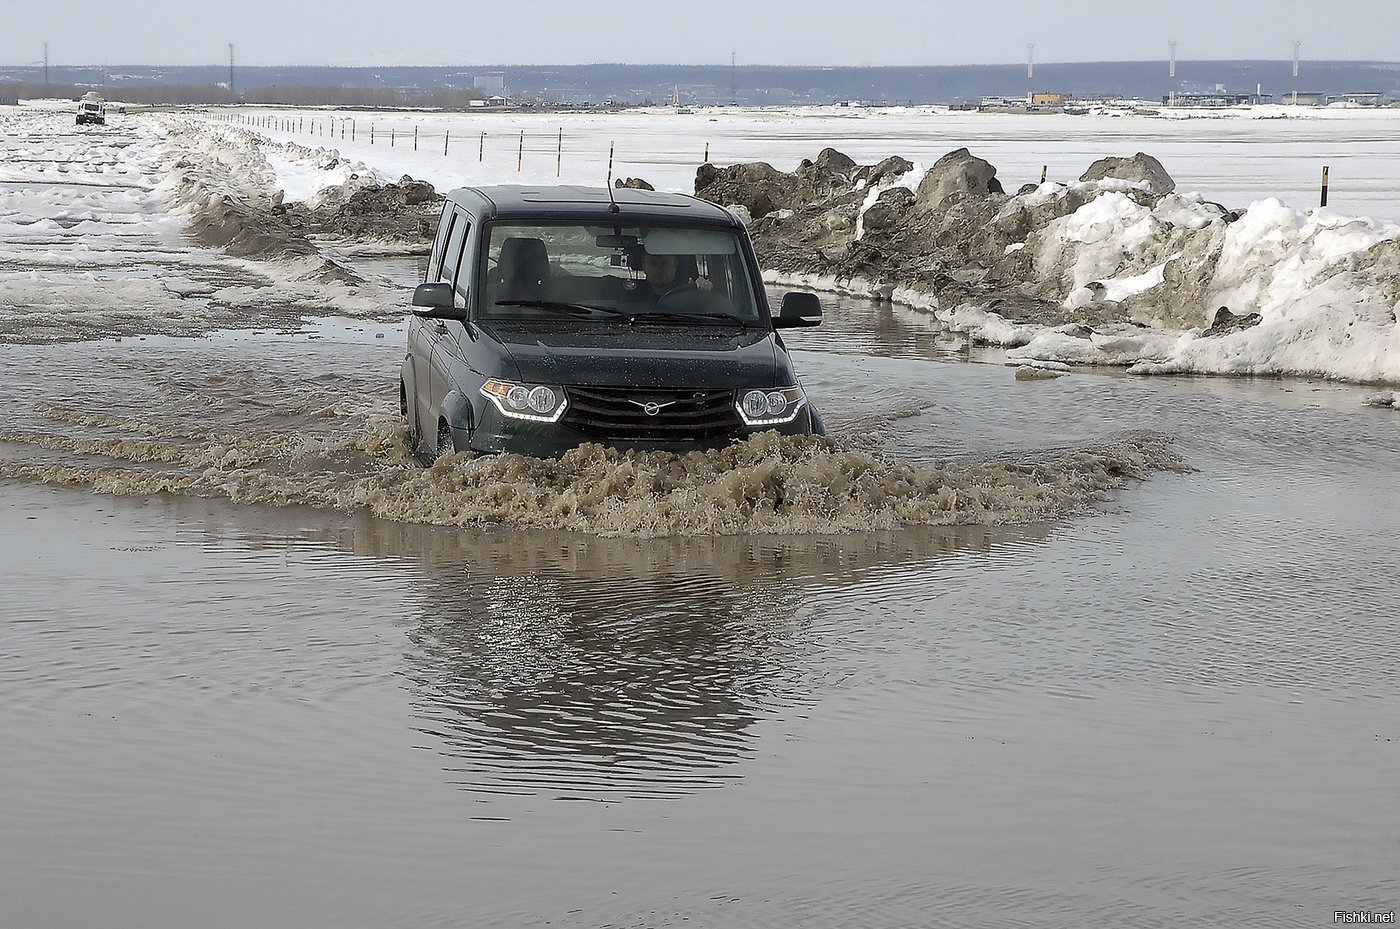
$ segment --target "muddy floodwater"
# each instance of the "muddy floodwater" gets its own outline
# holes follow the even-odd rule
[[[591,456],[560,465],[456,457],[427,472],[406,459],[395,403],[403,325],[325,320],[306,327],[0,348],[0,926],[122,929],[300,927],[1321,926],[1338,910],[1393,911],[1400,902],[1400,609],[1396,573],[1400,413],[1363,406],[1366,388],[1294,381],[1134,379],[1107,370],[1029,382],[901,309],[831,298],[826,326],[789,337],[800,371],[840,448],[753,448],[727,462],[660,463]],[[655,495],[646,505],[607,504],[603,487],[634,496],[643,482]],[[789,522],[757,520],[779,487]]]

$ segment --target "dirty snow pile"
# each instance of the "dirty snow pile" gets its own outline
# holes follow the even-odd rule
[[[1152,209],[1113,191],[1104,191],[1068,216],[1055,220],[1036,236],[1033,274],[1061,293],[1063,305],[1076,310],[1096,303],[1117,304],[1121,322],[1091,327],[1068,325],[1043,329],[1027,339],[1024,332],[1013,333],[1012,359],[1127,365],[1130,373],[1302,374],[1365,382],[1400,382],[1400,330],[1395,317],[1400,301],[1400,227],[1320,209],[1299,212],[1272,198],[1250,204],[1234,222],[1226,222],[1216,207],[1197,196],[1168,195]],[[1242,324],[1222,327],[1223,310]]]
[[[360,187],[373,186],[388,181],[363,162],[344,159],[336,150],[305,146],[291,141],[274,142],[250,130],[228,124],[170,116],[161,121],[173,148],[181,154],[172,171],[173,194],[181,201],[200,205],[206,195],[195,192],[201,187],[211,194],[235,197],[255,206],[276,206],[286,199],[317,207],[346,200]]]
[[[747,216],[770,282],[814,286],[888,299],[930,311],[946,326],[982,341],[1014,347],[1012,360],[1119,365],[1137,373],[1291,374],[1400,384],[1400,331],[1395,323],[1400,294],[1400,227],[1325,209],[1301,211],[1267,198],[1235,211],[1195,193],[1183,193],[1150,154],[1101,158],[1076,183],[1031,183],[1012,195],[1003,191],[994,166],[964,148],[947,154],[926,169],[896,156],[866,167],[829,147],[788,174],[761,163],[699,169],[696,191]]]

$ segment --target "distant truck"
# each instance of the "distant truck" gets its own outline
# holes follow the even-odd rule
[[[86,92],[79,101],[76,121],[76,125],[92,124],[105,125],[105,105],[100,95],[95,92]]]

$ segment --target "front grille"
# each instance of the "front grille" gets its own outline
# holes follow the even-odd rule
[[[719,440],[743,434],[742,422],[734,406],[735,394],[733,390],[666,390],[570,386],[565,388],[569,404],[560,422],[587,436],[602,440],[691,441]],[[653,416],[648,414],[644,405],[650,402],[660,407]]]

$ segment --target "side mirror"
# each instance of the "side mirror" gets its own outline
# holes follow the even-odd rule
[[[415,288],[412,299],[412,307],[424,309],[413,309],[414,314],[426,318],[451,319],[464,319],[466,311],[455,307],[453,286],[444,282],[422,283]]]
[[[774,328],[800,328],[820,325],[822,317],[822,310],[819,298],[814,294],[802,292],[790,292],[783,295],[779,315],[773,321]]]

